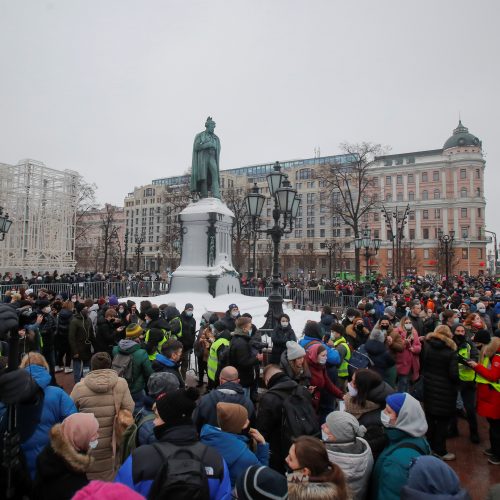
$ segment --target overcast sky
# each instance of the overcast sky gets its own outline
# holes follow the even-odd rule
[[[126,193],[154,178],[182,174],[190,166],[193,136],[203,130],[206,116],[213,116],[222,145],[221,168],[314,156],[314,148],[320,146],[322,155],[338,154],[340,141],[371,141],[389,145],[394,153],[440,148],[457,125],[459,112],[469,131],[482,139],[486,161],[487,227],[500,232],[499,160],[500,143],[498,139],[499,101],[500,1],[445,0],[395,1],[273,0],[151,1],[0,0],[0,162],[15,163],[22,158],[33,158],[57,169],[73,169],[98,186],[97,201],[121,204]]]

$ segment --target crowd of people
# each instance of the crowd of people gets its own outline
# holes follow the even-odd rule
[[[47,288],[10,295],[8,302],[0,306],[0,434],[7,436],[1,451],[1,488],[15,498],[51,499],[90,498],[123,498],[228,499],[362,499],[471,498],[447,463],[457,459],[452,440],[458,433],[457,417],[467,419],[471,446],[481,446],[477,415],[488,419],[489,445],[483,447],[485,467],[500,466],[500,291],[491,282],[457,283],[451,288],[417,281],[391,286],[377,281],[358,304],[337,314],[325,305],[319,321],[308,320],[301,332],[293,328],[291,315],[281,314],[268,340],[253,323],[251,315],[232,302],[225,313],[205,313],[197,325],[192,304],[185,304],[181,312],[173,302],[157,306],[146,299],[138,304],[112,296],[94,300],[58,295]],[[69,395],[57,384],[56,373],[71,373],[75,384]],[[17,457],[6,445],[14,434],[21,443]],[[196,368],[197,381],[187,377],[187,371]]]

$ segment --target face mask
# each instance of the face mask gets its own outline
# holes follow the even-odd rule
[[[383,325],[382,327],[381,325],[381,329],[383,332],[387,332],[389,327],[387,325]]]
[[[124,309],[119,309],[119,313],[122,314],[124,313]]]
[[[375,314],[375,310],[370,310],[368,314],[373,315]]]
[[[459,323],[459,319],[458,317],[453,319],[453,324],[455,324],[455,325]]]
[[[318,358],[317,360],[320,365],[325,365],[327,360],[326,356],[324,357]]]
[[[383,411],[382,410],[380,417],[381,422],[384,427],[393,427],[393,426],[390,421],[391,419],[391,418],[388,414]]]
[[[411,331],[413,327],[413,325],[411,324],[406,324],[404,325],[406,330],[409,331]]]
[[[89,448],[91,449],[95,449],[96,448],[98,444],[98,440],[97,439],[93,441],[92,440],[89,444]]]
[[[354,317],[353,316],[349,317],[348,318],[348,319],[351,323],[354,319]]]
[[[356,397],[358,393],[357,389],[355,387],[354,388],[350,382],[348,384],[348,391],[351,397]]]
[[[193,311],[186,311],[186,316],[191,317],[192,317],[193,313]]]
[[[361,331],[363,330],[364,326],[364,325],[360,323],[361,324],[356,325],[356,330]]]
[[[42,311],[42,312],[46,314],[50,313],[51,309],[49,305],[48,307],[43,308]]]
[[[282,323],[281,321],[281,326],[284,328],[288,327],[289,323],[290,322],[283,321]]]
[[[323,442],[329,442],[330,440],[329,436],[325,433],[326,432],[322,430],[321,433],[322,438],[321,436]]]
[[[233,318],[237,318],[239,314],[239,311],[233,311],[232,313],[231,311],[231,315]]]

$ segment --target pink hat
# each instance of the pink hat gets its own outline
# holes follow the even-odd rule
[[[125,485],[120,483],[113,483],[96,480],[93,480],[86,486],[80,490],[73,496],[72,500],[86,500],[90,499],[109,500],[144,500],[144,497],[134,491]]]
[[[97,438],[99,424],[93,413],[75,413],[65,418],[61,425],[61,428],[64,436],[76,450],[82,451],[86,452],[89,448],[89,443]]]

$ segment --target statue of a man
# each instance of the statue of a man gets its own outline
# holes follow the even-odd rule
[[[214,134],[215,124],[211,117],[208,117],[205,124],[206,130],[196,135],[193,147],[193,154],[190,187],[191,192],[199,193],[200,198],[208,198],[208,191],[211,191],[212,197],[220,198],[219,166],[220,148],[220,139]]]

